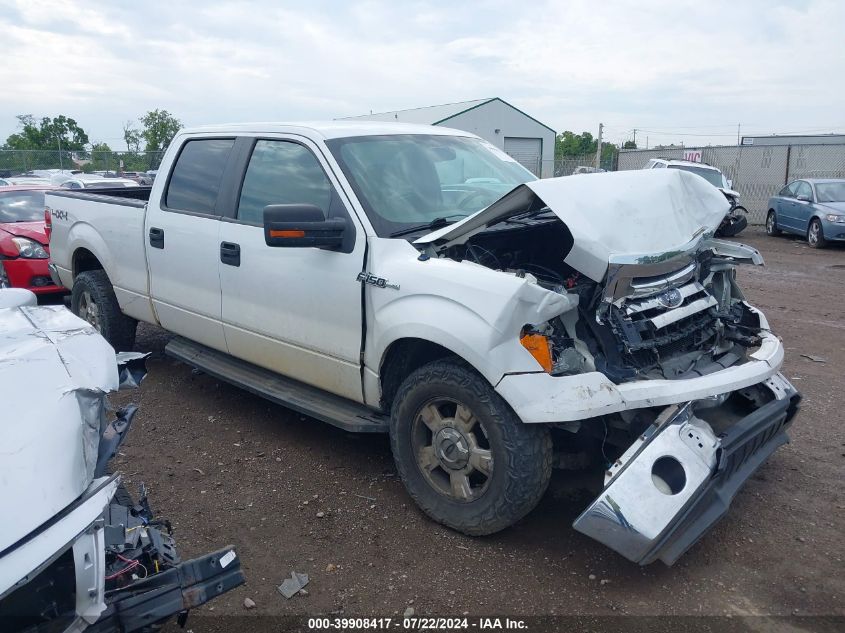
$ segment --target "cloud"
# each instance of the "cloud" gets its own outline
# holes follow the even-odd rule
[[[713,132],[704,141],[731,141],[735,121],[751,132],[790,131],[817,126],[845,126],[845,86],[834,69],[845,67],[845,48],[841,44],[841,25],[845,23],[845,4],[834,0],[728,2],[724,0],[635,3],[618,0],[532,3],[496,1],[473,3],[368,1],[356,3],[318,1],[305,4],[181,2],[101,3],[94,9],[75,2],[18,1],[0,3],[0,29],[3,33],[1,80],[7,90],[0,106],[0,140],[14,130],[16,113],[74,116],[93,138],[121,147],[122,123],[152,108],[166,108],[190,125],[225,121],[318,119],[500,95],[556,129],[594,130],[600,120],[607,124],[610,140],[620,140],[636,126],[663,140],[680,140],[680,134]]]

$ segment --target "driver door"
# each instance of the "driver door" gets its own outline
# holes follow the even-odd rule
[[[340,188],[318,148],[304,138],[251,138],[250,157],[244,173],[239,195],[221,223],[219,272],[222,294],[222,318],[226,342],[230,354],[281,374],[357,401],[362,401],[360,362],[362,331],[362,286],[356,279],[363,266],[366,237],[354,214],[350,213]],[[269,247],[264,241],[263,208],[272,204],[312,204],[320,208],[326,217],[341,217],[347,221],[343,248],[330,250],[313,247]]]

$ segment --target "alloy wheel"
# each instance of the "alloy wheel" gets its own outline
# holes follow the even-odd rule
[[[820,228],[818,222],[812,222],[810,225],[808,235],[808,240],[811,245],[817,245],[819,241],[819,230]]]
[[[465,404],[446,398],[438,398],[427,402],[419,410],[414,419],[412,433],[412,446],[418,467],[430,485],[441,494],[455,501],[466,503],[476,500],[484,494],[490,485],[493,472],[493,459],[486,431],[483,424]]]
[[[77,315],[95,328],[99,332],[101,332],[101,328],[99,314],[99,309],[90,292],[86,290],[80,294],[78,305]]]

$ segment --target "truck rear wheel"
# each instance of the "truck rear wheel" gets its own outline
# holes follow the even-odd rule
[[[71,308],[72,312],[89,323],[118,351],[128,351],[134,349],[137,321],[123,314],[120,309],[112,286],[104,270],[93,270],[80,273],[74,281],[71,297]]]
[[[394,400],[390,424],[391,447],[400,476],[410,495],[423,511],[437,521],[468,535],[486,535],[502,530],[522,518],[536,506],[548,486],[552,468],[552,445],[548,428],[524,424],[486,381],[471,368],[458,360],[439,360],[426,365],[412,373],[402,384]]]

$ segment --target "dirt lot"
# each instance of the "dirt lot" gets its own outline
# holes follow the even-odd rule
[[[488,538],[467,538],[429,521],[410,501],[396,475],[386,437],[354,436],[301,416],[211,378],[163,356],[166,333],[142,326],[136,349],[153,352],[149,375],[140,392],[119,396],[118,401],[138,400],[142,407],[117,466],[133,484],[146,482],[155,508],[173,521],[184,557],[232,543],[238,547],[248,583],[202,609],[203,615],[242,615],[247,596],[258,605],[249,614],[282,615],[329,613],[393,616],[412,606],[418,615],[540,614],[735,615],[845,614],[843,466],[845,462],[845,437],[841,430],[845,393],[842,371],[845,360],[845,248],[816,251],[794,238],[771,239],[752,227],[741,238],[763,251],[767,267],[742,269],[740,282],[752,302],[763,309],[788,350],[785,373],[806,398],[791,432],[792,443],[778,451],[738,495],[728,516],[671,569],[657,563],[642,569],[569,527],[591,496],[572,473],[558,473],[540,506],[516,527]],[[309,574],[308,594],[285,600],[275,588],[293,570]]]

